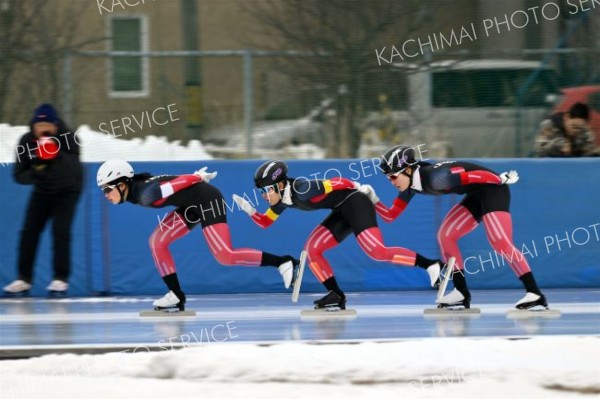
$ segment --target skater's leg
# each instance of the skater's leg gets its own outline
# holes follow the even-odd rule
[[[455,258],[455,266],[449,278],[453,281],[454,290],[444,297],[437,301],[443,305],[462,305],[468,308],[471,296],[468,289],[465,277],[465,267],[462,255],[458,245],[458,240],[473,231],[478,225],[481,220],[482,211],[481,208],[481,197],[476,193],[474,194],[469,194],[462,200],[460,204],[455,205],[447,214],[442,222],[437,234],[438,243],[444,260],[446,261],[451,257]]]
[[[324,286],[328,290],[328,294],[319,300],[315,301],[316,307],[325,307],[334,304],[343,308],[345,305],[345,295],[338,284],[331,266],[324,256],[324,252],[336,246],[346,238],[352,231],[339,212],[333,211],[325,220],[312,231],[307,240],[305,247],[307,254],[309,267],[315,276]]]
[[[199,207],[186,209],[186,211],[191,217],[195,224],[200,223],[202,227],[204,236],[212,254],[220,264],[230,266],[270,266],[279,267],[284,264],[291,261],[290,270],[293,269],[293,264],[298,264],[298,260],[291,256],[278,256],[255,249],[251,248],[234,248],[232,244],[230,231],[227,221],[227,207],[222,195],[214,186],[205,187],[202,199],[199,203]]]
[[[169,245],[176,240],[188,234],[190,230],[179,213],[176,210],[169,213],[161,223],[154,231],[149,239],[149,243],[151,251],[156,267],[168,288],[179,298],[182,304],[185,303],[185,296],[180,286],[176,272],[175,264],[172,256],[169,250]]]
[[[501,254],[508,262],[514,273],[519,277],[526,273],[530,272],[530,268],[527,261],[522,253],[513,245],[512,230],[512,222],[510,213],[497,211],[488,213],[483,216],[483,222],[488,240],[495,251]]]
[[[356,237],[361,248],[368,256],[377,261],[382,262],[388,262],[408,266],[415,266],[416,263],[417,253],[408,249],[400,247],[387,247],[383,242],[383,237],[379,228],[377,227],[371,227],[359,233]]]
[[[442,222],[437,234],[437,238],[444,262],[451,257],[456,258],[455,269],[460,270],[464,270],[464,265],[463,258],[458,245],[458,240],[475,229],[479,224],[468,208],[461,204],[457,204],[447,214]]]
[[[512,234],[513,235],[512,220],[509,208],[510,206],[510,189],[505,185],[500,186],[490,186],[483,190],[481,196],[481,205],[483,216],[483,220],[487,237],[492,247],[506,259],[514,273],[517,275],[524,285],[526,291],[543,297],[534,279],[527,261],[523,254],[514,246]]]
[[[338,245],[339,244],[333,235],[332,232],[322,225],[318,225],[310,234],[305,245],[309,261],[309,266],[317,279],[322,283],[334,275],[333,271],[329,263],[323,256],[324,252]]]
[[[169,249],[170,244],[176,240],[188,234],[190,230],[181,217],[176,211],[171,211],[165,218],[158,227],[154,230],[149,239],[149,244],[157,269],[162,277],[171,274],[176,273],[176,269],[174,261]]]
[[[219,263],[223,265],[242,266],[258,266],[262,264],[263,252],[255,249],[247,248],[240,248],[234,249],[232,245],[230,231],[227,223],[219,223],[203,227],[203,233],[210,249],[212,254]]]
[[[494,250],[502,255],[506,259],[514,273],[519,277],[527,291],[541,296],[542,294],[534,278],[529,265],[525,257],[520,250],[514,246],[512,235],[512,219],[509,212],[494,211],[484,215],[483,220],[488,239]]]
[[[375,209],[371,202],[366,195],[360,194],[356,194],[347,200],[347,201],[342,207],[341,212],[345,220],[351,227],[361,248],[368,256],[377,261],[409,266],[417,266],[426,269],[430,266],[435,265],[438,261],[429,259],[409,249],[398,247],[389,247],[385,245],[382,234],[377,224]]]
[[[527,261],[523,254],[514,246],[512,234],[513,232],[511,215],[509,210],[510,202],[510,193],[509,188],[505,185],[500,186],[486,186],[481,195],[482,199],[481,204],[483,216],[483,222],[488,240],[495,251],[499,253],[506,259],[514,273],[517,275],[523,284],[526,291],[526,296],[516,303],[517,309],[528,309],[537,306],[547,307],[546,299],[537,285]]]

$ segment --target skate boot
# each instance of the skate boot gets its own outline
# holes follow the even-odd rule
[[[516,303],[515,308],[521,310],[525,310],[532,309],[538,306],[548,309],[548,305],[545,296],[542,294],[536,294],[531,292],[527,292],[525,296],[520,300]]]
[[[439,261],[429,266],[428,266],[426,270],[430,278],[430,283],[432,287],[437,288],[438,288],[441,282],[440,278],[441,268],[441,262]]]
[[[465,309],[470,309],[470,302],[471,298],[470,294],[467,289],[466,293],[462,293],[455,288],[453,291],[439,299],[435,300],[438,305],[438,308],[457,308],[462,307]]]
[[[12,296],[24,296],[28,294],[32,286],[31,284],[21,279],[17,279],[3,288],[3,290],[7,295]]]
[[[345,310],[346,299],[334,291],[329,291],[327,295],[320,299],[314,301],[315,309],[321,309],[338,308],[341,310]]]
[[[56,279],[53,279],[50,284],[46,287],[48,291],[48,295],[52,297],[61,297],[66,296],[68,288],[68,283],[64,281]]]
[[[282,276],[285,288],[288,289],[292,284],[295,277],[295,270],[297,266],[291,259],[283,263],[278,267],[278,270],[281,275]]]
[[[182,298],[180,299],[173,291],[169,291],[168,293],[161,298],[153,302],[154,310],[157,311],[172,312],[185,311],[185,294],[181,293]]]

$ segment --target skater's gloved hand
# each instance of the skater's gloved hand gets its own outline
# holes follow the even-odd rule
[[[361,185],[357,190],[367,195],[373,204],[377,204],[380,200],[378,196],[376,195],[375,191],[371,185],[365,184],[366,185]]]
[[[500,173],[499,177],[501,178],[501,184],[512,184],[516,183],[519,179],[519,175],[518,174],[515,170],[510,170],[512,171]]]
[[[250,202],[243,198],[235,194],[233,194],[233,199],[241,210],[245,212],[250,216],[252,216],[256,213],[256,209],[252,206]]]
[[[204,167],[194,172],[194,175],[201,177],[204,182],[208,183],[208,182],[216,177],[218,173],[217,171],[212,172],[208,172],[206,171],[207,167]]]

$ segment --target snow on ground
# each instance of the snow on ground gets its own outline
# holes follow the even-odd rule
[[[445,398],[586,398],[600,394],[600,341],[598,337],[547,336],[528,339],[479,339],[449,338],[412,340],[390,343],[330,344],[285,343],[267,346],[244,343],[207,344],[197,347],[150,353],[113,353],[101,355],[51,355],[26,360],[9,360],[0,362],[1,398],[210,398],[329,398]]]
[[[107,134],[94,131],[84,124],[74,132],[75,139],[80,145],[82,162],[103,162],[109,159],[125,159],[129,161],[171,161],[176,160],[180,161],[209,159],[213,158],[206,152],[199,140],[191,140],[186,147],[181,145],[179,141],[168,142],[167,138],[149,135],[144,138],[134,138],[130,140],[125,140]],[[28,131],[28,126],[12,126],[5,124],[0,124],[0,163],[6,163],[15,162],[16,157],[15,148],[18,144],[20,137]],[[23,150],[21,156],[27,156],[27,150]]]

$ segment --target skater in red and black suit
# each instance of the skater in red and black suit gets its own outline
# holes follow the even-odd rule
[[[520,179],[515,171],[505,172],[499,174],[482,166],[467,162],[457,161],[448,161],[432,164],[415,160],[415,150],[406,146],[395,146],[382,155],[380,167],[387,176],[393,186],[400,191],[390,208],[380,202],[370,186],[364,185],[365,189],[376,203],[376,210],[385,221],[391,222],[401,214],[415,194],[441,195],[454,193],[465,195],[461,202],[453,207],[445,217],[438,231],[437,237],[444,260],[455,256],[456,262],[452,277],[455,289],[449,294],[438,300],[440,307],[469,307],[471,298],[463,272],[464,264],[458,245],[458,240],[472,231],[482,222],[489,242],[495,251],[503,255],[525,287],[526,296],[516,303],[516,309],[528,309],[538,306],[547,307],[546,299],[538,287],[527,261],[523,255],[514,245],[512,237],[512,221],[509,209],[510,201],[510,192],[507,185],[515,183]]]
[[[254,249],[244,248],[233,248],[226,216],[223,197],[219,190],[208,182],[216,176],[217,172],[207,173],[206,166],[193,174],[176,176],[166,175],[135,174],[130,164],[121,160],[112,160],[104,163],[99,169],[97,175],[97,183],[107,199],[114,204],[121,204],[125,201],[146,207],[159,208],[170,206],[176,206],[174,210],[169,213],[151,235],[149,241],[150,248],[158,271],[170,291],[162,298],[154,302],[155,310],[184,310],[185,296],[179,283],[174,262],[168,248],[171,243],[187,234],[199,224],[212,254],[220,264],[236,266],[276,266],[283,277],[286,288],[290,286],[294,272],[294,267],[299,262],[291,256],[277,256]]]
[[[332,211],[311,233],[305,245],[308,255],[309,266],[316,277],[329,291],[327,295],[315,302],[315,308],[338,307],[344,310],[346,300],[343,292],[339,287],[330,264],[323,256],[324,252],[336,246],[352,233],[356,236],[359,245],[368,256],[377,261],[383,261],[406,266],[416,266],[427,270],[432,286],[437,283],[441,266],[439,261],[426,258],[409,249],[385,246],[381,232],[378,228],[374,206],[369,197],[360,191],[360,185],[344,178],[336,178],[324,180],[293,179],[287,177],[288,166],[282,161],[267,161],[258,168],[254,178],[256,187],[260,189],[263,197],[271,205],[264,215],[258,212],[247,200],[234,195],[234,199],[243,211],[249,214],[254,222],[264,228],[270,226],[288,207],[306,211],[328,209]]]

